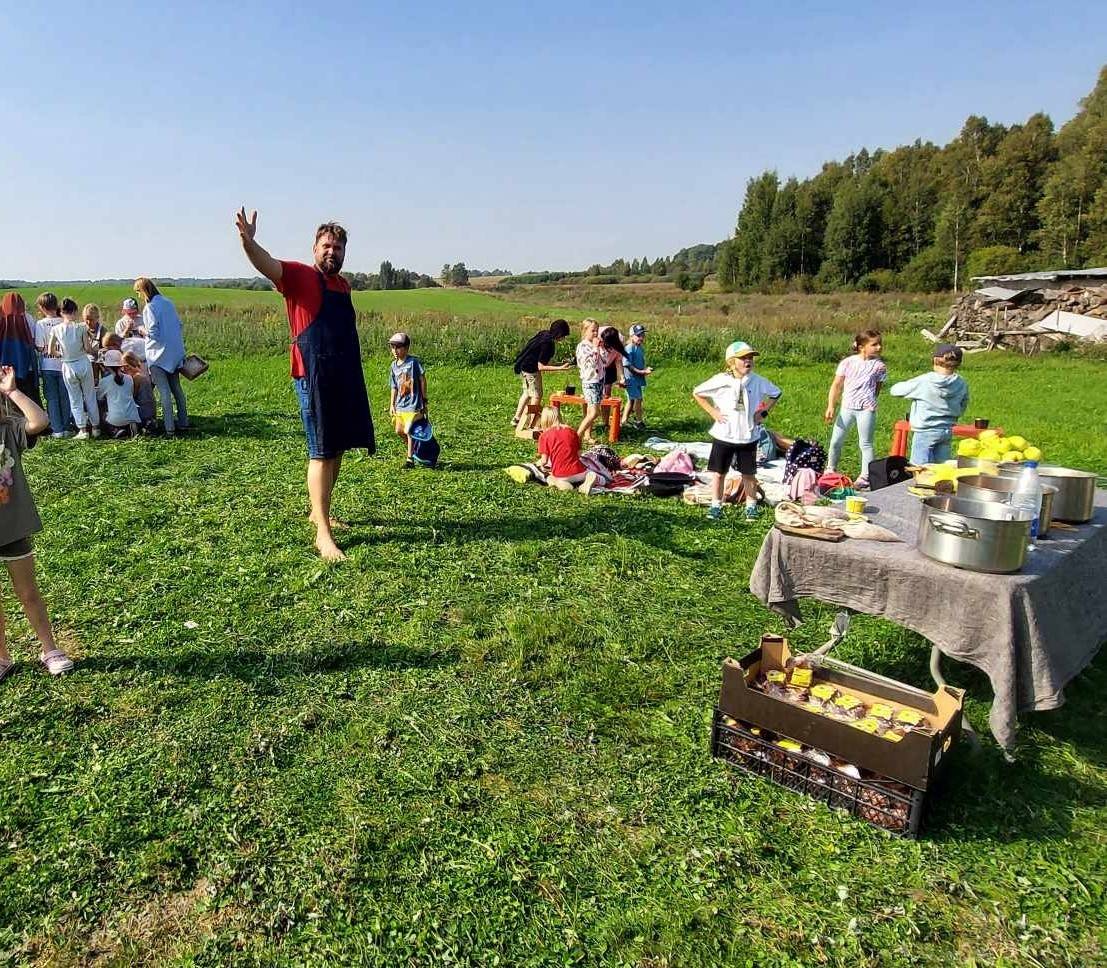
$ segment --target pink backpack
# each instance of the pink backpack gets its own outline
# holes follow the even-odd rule
[[[814,505],[818,499],[816,488],[817,484],[817,478],[815,472],[809,468],[800,468],[795,473],[789,485],[789,500],[804,505]]]
[[[657,464],[655,472],[664,472],[681,473],[690,475],[695,473],[694,463],[687,451],[682,448],[677,448],[664,455]]]

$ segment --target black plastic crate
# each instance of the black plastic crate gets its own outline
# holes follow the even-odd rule
[[[744,772],[764,777],[781,786],[842,810],[877,827],[901,837],[916,838],[920,831],[927,800],[927,792],[913,789],[898,781],[874,776],[862,779],[856,779],[801,752],[782,749],[765,730],[759,736],[742,724],[729,725],[723,712],[716,707],[712,727],[712,755],[732,764]]]

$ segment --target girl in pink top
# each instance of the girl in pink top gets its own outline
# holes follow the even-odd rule
[[[880,357],[882,350],[882,336],[877,330],[865,330],[854,337],[854,354],[842,360],[839,364],[829,390],[824,418],[827,423],[834,422],[828,455],[827,471],[836,471],[848,430],[856,423],[862,457],[861,473],[855,482],[856,486],[863,488],[868,486],[867,473],[869,465],[874,458],[873,440],[876,416],[877,397],[887,376],[887,369]],[[835,410],[840,395],[841,407],[835,420]]]

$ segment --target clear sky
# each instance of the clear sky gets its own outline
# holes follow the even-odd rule
[[[1085,3],[867,3],[451,3],[330,4],[54,2],[0,3],[0,113],[5,129],[0,160],[0,279],[251,275],[233,232],[232,213],[241,203],[259,210],[259,240],[280,258],[308,258],[315,224],[337,218],[351,231],[346,268],[373,271],[381,261],[436,274],[444,262],[464,261],[474,268],[579,268],[621,257],[654,257],[730,235],[747,179],[767,168],[803,177],[860,147],[893,147],[920,137],[945,144],[971,112],[1010,124],[1043,109],[1060,125],[1093,86],[1107,49]]]

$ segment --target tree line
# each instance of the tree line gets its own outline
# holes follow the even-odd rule
[[[749,180],[733,237],[719,247],[715,264],[719,283],[724,290],[784,287],[937,290],[963,287],[972,276],[1051,268],[1107,265],[1107,67],[1102,68],[1093,91],[1080,102],[1080,111],[1056,132],[1048,115],[1037,113],[1010,128],[975,115],[968,117],[957,137],[943,147],[919,140],[891,151],[862,149],[844,160],[826,162],[814,178],[781,180],[774,170]]]

